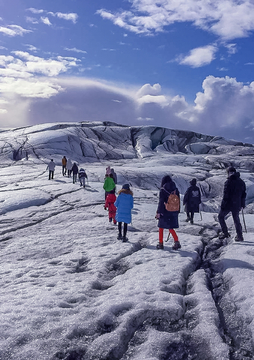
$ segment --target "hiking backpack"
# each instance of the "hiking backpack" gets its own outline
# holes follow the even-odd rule
[[[180,200],[179,196],[176,195],[176,190],[175,190],[169,194],[168,198],[167,203],[164,203],[165,207],[166,210],[170,212],[175,212],[180,211]]]

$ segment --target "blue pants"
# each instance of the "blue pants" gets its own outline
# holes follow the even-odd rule
[[[80,185],[84,187],[85,187],[85,177],[82,177],[78,180],[80,180]]]
[[[231,211],[233,219],[237,235],[239,236],[237,237],[242,237],[242,227],[239,216],[239,210],[235,211],[225,210],[220,210],[220,212],[218,216],[219,224],[220,222],[221,229],[224,234],[226,234],[228,233],[228,229],[225,220],[225,218]]]

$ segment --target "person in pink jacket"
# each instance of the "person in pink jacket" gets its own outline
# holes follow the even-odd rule
[[[109,222],[111,222],[113,221],[115,225],[117,223],[115,218],[116,214],[116,208],[114,204],[116,200],[116,198],[115,193],[109,193],[106,198],[105,205],[105,210],[107,210],[108,208]]]

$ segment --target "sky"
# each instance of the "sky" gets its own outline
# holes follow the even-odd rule
[[[253,50],[254,2],[250,0],[237,1],[181,0],[115,0],[108,2],[103,1],[61,0],[11,0],[7,2],[0,0],[0,127],[21,127],[45,122],[94,121],[109,121],[132,126],[154,125],[221,136],[254,144],[254,81],[253,77],[254,55]]]

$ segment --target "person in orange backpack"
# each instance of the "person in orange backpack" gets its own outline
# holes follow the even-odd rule
[[[115,224],[117,223],[115,218],[116,214],[116,208],[114,204],[116,200],[116,198],[114,190],[112,191],[107,196],[105,202],[105,210],[107,210],[108,208],[109,222],[113,222]]]
[[[169,175],[165,175],[162,180],[159,196],[159,202],[155,218],[159,220],[158,222],[159,232],[159,242],[156,249],[164,249],[163,240],[163,230],[168,229],[170,234],[172,235],[174,240],[174,244],[172,247],[173,250],[177,250],[181,248],[180,241],[179,243],[178,237],[174,229],[179,228],[178,217],[180,209],[176,211],[167,211],[166,207],[170,193],[175,193],[179,198],[179,192],[174,182]]]

